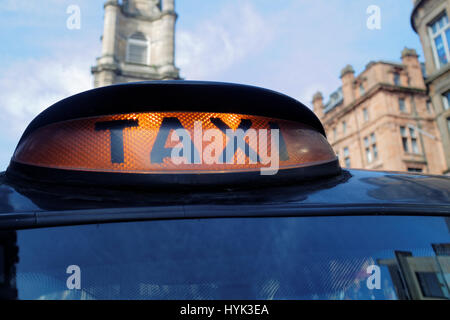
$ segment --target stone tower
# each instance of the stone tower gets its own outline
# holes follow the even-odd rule
[[[104,29],[102,39],[102,52],[101,57],[97,58],[97,65],[91,68],[91,72],[94,76],[94,87],[99,87],[117,83],[151,80],[160,80],[179,79],[179,71],[174,64],[174,38],[175,24],[177,16],[174,10],[174,0],[122,0],[119,4],[119,0],[108,0],[104,5]]]

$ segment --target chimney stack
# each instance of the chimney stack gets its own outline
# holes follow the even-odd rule
[[[342,81],[342,91],[344,99],[344,105],[348,105],[349,104],[355,99],[353,86],[355,78],[354,75],[355,71],[351,65],[347,65],[342,69],[340,77]]]
[[[314,112],[321,121],[324,115],[323,94],[319,91],[313,95],[313,110]]]
[[[409,79],[409,86],[412,87],[424,89],[426,88],[423,75],[421,66],[418,60],[418,55],[414,49],[410,49],[405,47],[402,51],[401,56],[403,65],[407,66],[406,67]]]

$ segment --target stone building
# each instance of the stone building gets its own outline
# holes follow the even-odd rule
[[[341,73],[342,86],[332,93],[328,101],[324,103],[321,92],[316,93],[313,98],[314,111],[323,123],[329,140],[340,160],[342,167],[348,167],[381,170],[407,171],[440,174],[446,170],[443,150],[435,120],[435,113],[428,102],[428,97],[421,65],[415,50],[405,48],[402,52],[402,63],[382,61],[370,62],[362,73],[355,77],[353,68],[349,65],[344,68]]]
[[[450,299],[448,287],[450,283],[448,276],[450,272],[450,244],[446,243],[430,244],[435,254],[431,255],[428,251],[428,256],[413,256],[413,252],[403,251],[394,251],[395,258],[381,259],[376,260],[378,265],[386,266],[395,289],[397,298],[401,300],[406,300],[410,299],[417,300],[421,300]]]
[[[177,16],[174,10],[174,0],[122,0],[119,4],[119,0],[108,0],[104,5],[104,29],[102,39],[102,50],[101,57],[97,58],[97,64],[90,70],[94,76],[94,87],[106,86],[111,84],[136,81],[178,79],[179,71],[174,64],[174,47],[175,24]]]
[[[414,8],[411,15],[411,20],[412,28],[418,33],[424,52],[427,78],[425,80],[425,84],[427,85],[430,98],[430,103],[434,109],[434,114],[444,148],[445,158],[445,168],[444,173],[450,174],[450,62],[450,25],[449,21],[450,7],[450,0],[414,0]]]

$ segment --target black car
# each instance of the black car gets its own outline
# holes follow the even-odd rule
[[[4,299],[449,299],[450,267],[450,178],[443,176],[341,169],[318,118],[300,102],[273,91],[249,86],[207,82],[165,81],[114,85],[85,92],[60,101],[43,112],[31,122],[19,142],[7,170],[0,176],[0,297]]]

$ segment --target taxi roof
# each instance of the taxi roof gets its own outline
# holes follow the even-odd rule
[[[337,158],[326,140],[322,124],[310,109],[296,100],[275,91],[246,85],[212,82],[186,81],[153,81],[114,85],[90,90],[67,98],[46,109],[33,120],[24,132],[7,171],[0,175],[0,227],[16,228],[148,219],[266,216],[386,214],[448,215],[450,211],[450,177],[355,170],[341,170]],[[73,140],[70,148],[66,148],[67,139],[61,139],[61,132],[98,133],[97,127],[86,119],[98,121],[97,116],[145,112],[154,114],[161,112],[210,112],[230,114],[239,113],[297,122],[291,131],[304,133],[284,144],[303,153],[295,168],[284,168],[274,175],[264,176],[257,172],[229,172],[220,167],[205,173],[176,171],[171,174],[148,169],[141,174],[119,171],[109,172],[102,166],[87,167],[85,163],[76,167],[62,167],[60,162],[33,161],[15,156],[25,154],[31,156],[37,150],[53,159],[64,150],[78,150],[70,159],[84,158],[85,153],[74,147],[92,142],[86,150],[88,155],[101,153],[96,139]],[[113,161],[112,138],[100,130],[108,143],[102,144],[106,162],[122,169],[124,156],[120,162]],[[50,143],[46,135],[38,134],[47,130],[63,142],[64,148],[45,149]],[[64,125],[82,120],[88,129],[61,129],[58,125],[65,121]],[[144,150],[143,158],[148,159],[148,150],[137,142],[132,151]],[[169,131],[161,125],[155,132]],[[324,150],[312,148],[318,144],[325,146]],[[308,126],[303,132],[298,123]],[[314,153],[314,157],[306,158],[307,153]],[[140,128],[130,132],[142,132]],[[231,177],[233,182],[225,182]],[[152,182],[151,188],[146,182]]]
[[[41,185],[13,185],[5,181],[3,173],[0,188],[0,228],[17,228],[120,221],[160,219],[222,217],[292,216],[347,215],[425,215],[450,216],[450,177],[361,170],[343,170],[341,175],[328,178],[262,188],[231,189],[208,191],[179,192],[130,190],[115,191],[111,190],[84,190],[82,194],[78,189],[46,187]]]
[[[165,81],[145,81],[117,84],[92,89],[66,98],[54,104],[39,114],[28,126],[22,136],[21,141],[36,129],[52,123],[68,120],[103,115],[128,113],[132,112],[175,111],[215,112],[245,114],[276,118],[306,123],[326,137],[325,131],[321,123],[312,110],[300,102],[284,94],[271,90],[254,86],[231,83],[204,81],[167,80]]]
[[[339,174],[341,169],[336,155],[326,139],[325,131],[318,117],[304,104],[284,94],[260,87],[231,83],[177,80],[173,81],[151,81],[120,84],[92,89],[64,99],[47,108],[32,120],[19,141],[6,173],[7,180],[26,180],[26,184],[39,184],[38,189],[46,183],[53,183],[59,189],[62,184],[88,189],[94,185],[114,189],[116,185],[126,185],[132,189],[137,187],[158,189],[195,188],[202,186],[217,188],[219,184],[235,187],[244,184],[270,184],[277,182],[317,178]]]

